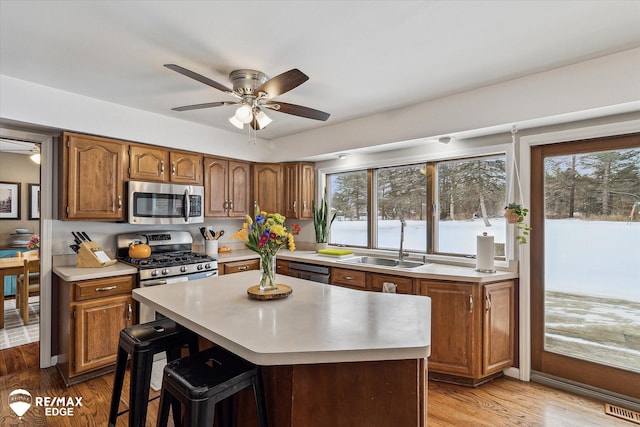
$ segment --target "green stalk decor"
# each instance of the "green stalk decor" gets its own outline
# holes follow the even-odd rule
[[[319,207],[316,207],[314,200],[312,208],[314,225],[317,243],[327,243],[328,234],[331,226],[336,217],[336,213],[333,214],[329,222],[329,212],[326,191]]]

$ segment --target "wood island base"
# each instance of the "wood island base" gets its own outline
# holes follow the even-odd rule
[[[427,426],[427,365],[424,359],[411,360],[381,361],[273,366],[262,367],[270,426],[287,427],[350,427]],[[236,401],[236,425],[246,427],[257,425],[253,396],[250,390],[245,390]]]

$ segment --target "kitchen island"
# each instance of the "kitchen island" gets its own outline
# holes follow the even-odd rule
[[[262,367],[267,397],[270,425],[281,427],[344,426],[426,426],[426,359],[430,353],[430,301],[428,297],[362,292],[279,275],[276,282],[292,286],[293,294],[284,300],[260,301],[247,298],[246,289],[258,282],[258,271],[249,272],[134,290],[133,297],[209,340]],[[250,407],[237,412],[244,417],[253,415],[253,406],[248,399]],[[240,420],[238,425],[251,425],[251,420]]]

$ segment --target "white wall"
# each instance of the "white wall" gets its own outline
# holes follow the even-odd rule
[[[0,119],[15,121],[54,128],[139,142],[255,161],[266,161],[270,159],[269,152],[270,144],[258,139],[256,144],[250,143],[247,136],[143,111],[36,84],[0,74]]]
[[[481,134],[497,133],[506,124],[519,124],[519,129],[526,127],[536,127],[632,111],[640,111],[640,49],[631,49],[623,52],[525,77],[391,111],[328,126],[299,134],[273,140],[275,147],[287,147],[286,154],[290,159],[299,159],[315,155],[320,152],[335,153],[356,148],[460,132],[485,130]]]

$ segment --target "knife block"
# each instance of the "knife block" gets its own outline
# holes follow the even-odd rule
[[[81,268],[87,268],[104,267],[115,264],[118,261],[110,258],[98,244],[92,241],[80,243],[76,263],[76,267]]]

